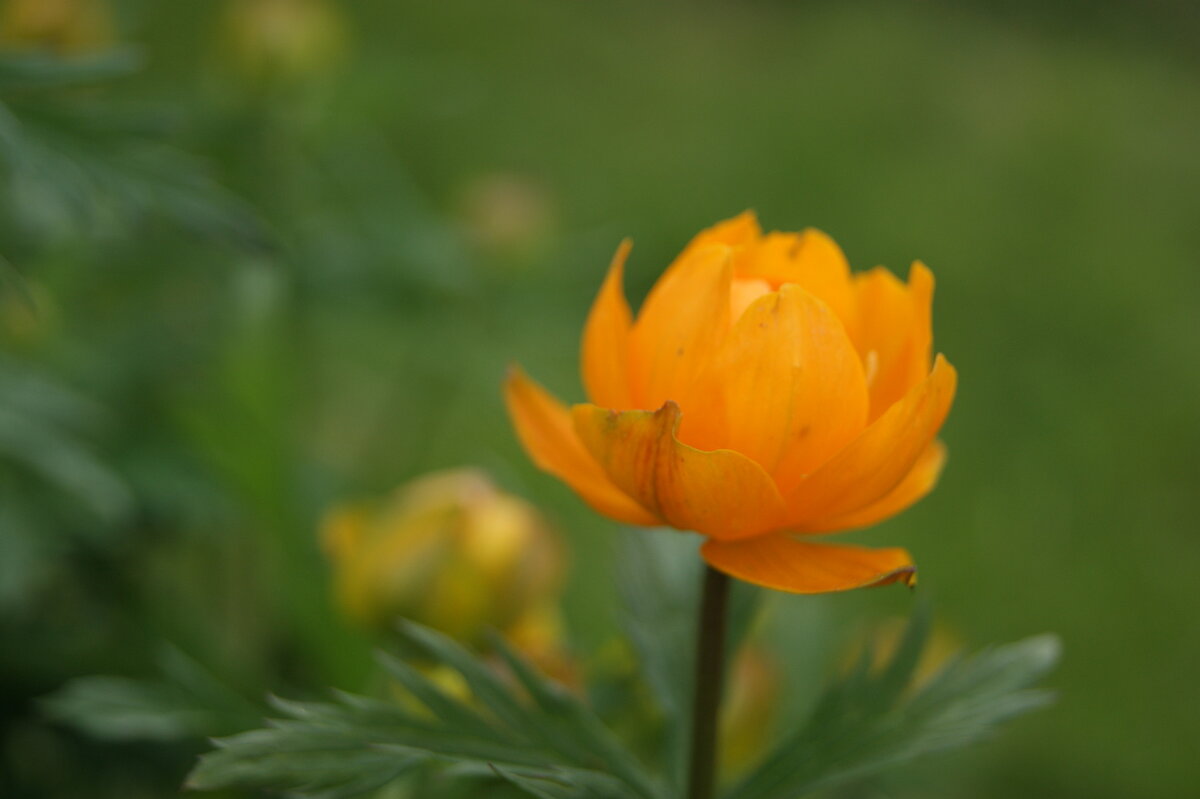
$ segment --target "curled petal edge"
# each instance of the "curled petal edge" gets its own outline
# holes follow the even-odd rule
[[[675,435],[682,414],[677,404],[669,401],[659,411],[614,411],[587,404],[573,406],[572,413],[579,438],[615,485],[672,526],[724,540],[744,538],[780,528],[785,516],[785,504],[771,477],[756,463],[740,453],[729,450],[702,451],[681,443]]]
[[[642,526],[654,526],[663,523],[660,519],[616,486],[586,449],[574,431],[570,413],[566,407],[516,367],[511,367],[505,386],[506,403],[520,441],[537,466],[567,483],[586,503],[600,514],[624,523]]]
[[[901,548],[887,548],[877,549],[846,545],[833,545],[795,539],[785,534],[774,534],[741,541],[729,542],[710,540],[701,547],[701,554],[710,566],[737,579],[765,587],[792,593],[809,594],[834,592],[901,582],[910,587],[916,584],[916,568],[908,552]]]

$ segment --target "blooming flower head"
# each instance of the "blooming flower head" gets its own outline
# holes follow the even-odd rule
[[[932,357],[931,307],[934,277],[922,263],[913,264],[906,284],[881,267],[853,275],[840,248],[820,231],[764,234],[749,211],[700,233],[662,274],[634,320],[622,290],[622,270],[630,245],[620,246],[585,325],[582,346],[582,378],[591,402],[567,408],[516,369],[506,383],[506,398],[518,435],[537,465],[568,483],[595,511],[634,525],[667,525],[707,536],[700,553],[713,568],[753,583],[800,593],[815,593],[913,579],[915,571],[908,553],[898,548],[872,549],[815,542],[808,535],[869,526],[899,512],[932,490],[946,457],[936,437],[955,395],[956,371],[942,356]]]
[[[328,514],[322,528],[323,543],[335,567],[334,588],[339,606],[348,617],[367,626],[386,628],[398,617],[410,618],[470,643],[479,643],[487,629],[499,629],[526,651],[550,652],[558,642],[558,599],[564,565],[561,543],[534,507],[497,489],[483,473],[469,468],[429,474],[403,487],[378,507],[342,506]]]

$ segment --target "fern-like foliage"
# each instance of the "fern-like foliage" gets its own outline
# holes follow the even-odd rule
[[[265,251],[274,245],[254,210],[215,181],[208,164],[170,143],[166,134],[178,126],[169,115],[116,104],[106,90],[115,81],[136,74],[144,61],[136,51],[121,49],[95,55],[66,59],[44,54],[0,53],[0,200],[10,206],[9,214],[44,237],[84,231],[116,221],[128,222],[149,216],[169,218],[207,237],[227,241],[249,250]]]
[[[1057,663],[1060,647],[1056,636],[1044,635],[951,661],[923,685],[914,685],[914,673],[925,644],[929,625],[927,608],[916,612],[897,650],[881,668],[873,668],[871,651],[865,651],[851,670],[827,688],[808,721],[780,745],[752,774],[727,794],[728,799],[795,799],[872,775],[922,755],[968,745],[994,732],[1002,722],[1049,703],[1053,694],[1032,688]]]
[[[643,676],[662,722],[663,751],[647,753],[663,774],[652,774],[577,696],[535,670],[497,637],[494,642],[500,664],[477,658],[440,633],[406,622],[401,634],[426,662],[455,671],[470,689],[467,698],[447,691],[410,662],[382,655],[381,665],[407,696],[403,701],[339,694],[331,703],[274,702],[283,717],[265,728],[218,741],[218,750],[204,756],[188,782],[193,788],[258,787],[313,799],[353,796],[379,787],[420,766],[444,767],[458,774],[503,781],[539,799],[680,799],[679,774],[688,740],[687,701],[691,628],[690,579],[673,571],[671,553],[655,544],[637,551],[623,586],[629,630],[642,663]],[[1055,664],[1060,648],[1054,636],[1042,636],[950,661],[936,674],[919,682],[915,672],[929,632],[928,608],[916,612],[895,652],[879,667],[869,651],[824,691],[807,721],[790,734],[749,774],[722,794],[725,799],[798,799],[865,778],[912,758],[976,742],[1011,718],[1048,703],[1051,694],[1033,687]],[[745,627],[753,602],[748,600],[735,615],[735,629]]]
[[[158,658],[161,677],[153,680],[117,676],[93,675],[75,678],[41,701],[42,708],[49,717],[99,739],[114,741],[137,740],[194,740],[244,729],[262,715],[259,708],[239,695],[198,662],[174,647],[164,647]]]
[[[456,697],[426,676],[420,669],[393,657],[381,656],[381,665],[413,701],[409,704],[341,693],[330,703],[273,701],[282,716],[268,727],[217,741],[218,750],[204,756],[188,780],[189,787],[205,789],[233,786],[271,788],[311,799],[354,796],[385,784],[420,765],[455,765],[473,774],[490,773],[535,796],[610,799],[658,799],[663,793],[593,714],[573,694],[538,673],[497,638],[496,647],[509,672],[507,677],[438,632],[406,622],[401,633],[433,663],[455,670],[470,688],[470,698]]]

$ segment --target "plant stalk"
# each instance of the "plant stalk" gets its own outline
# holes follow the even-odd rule
[[[718,752],[717,745],[719,722],[719,709],[723,684],[724,654],[730,581],[728,576],[706,565],[697,636],[692,723],[693,733],[686,795],[687,799],[711,799],[715,795]]]

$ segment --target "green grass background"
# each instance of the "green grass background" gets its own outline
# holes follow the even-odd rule
[[[429,469],[476,463],[551,513],[572,545],[574,567],[567,600],[575,640],[594,647],[612,631],[613,528],[525,460],[504,416],[498,385],[513,360],[568,399],[579,398],[577,336],[610,254],[623,236],[635,240],[626,288],[636,303],[672,256],[697,229],[751,207],[769,229],[821,228],[835,237],[858,269],[883,264],[902,274],[919,257],[936,273],[935,343],[960,369],[960,392],[944,434],[952,455],[940,488],[918,507],[855,540],[909,547],[942,621],[973,646],[1054,630],[1066,645],[1053,709],[1022,720],[997,741],[914,770],[888,789],[900,796],[1181,797],[1194,786],[1200,663],[1194,581],[1200,559],[1198,472],[1200,373],[1200,65],[1185,44],[1199,29],[1184,6],[899,3],[369,2],[336,4],[347,33],[343,57],[312,74],[262,83],[239,74],[223,48],[220,4],[128,2],[119,7],[121,38],[145,49],[148,67],[116,91],[126,104],[168,107],[173,144],[205,158],[219,181],[258,213],[277,246],[263,250],[222,242],[146,215],[115,231],[92,226],[36,232],[8,223],[7,257],[43,293],[42,333],[5,338],[5,361],[69,387],[99,408],[77,435],[128,489],[133,509],[99,523],[51,487],[15,488],[22,469],[9,465],[0,640],[5,717],[2,762],[31,795],[72,795],[61,767],[92,763],[113,795],[154,795],[131,764],[151,762],[155,785],[174,784],[192,751],[102,747],[37,721],[31,698],[89,672],[145,674],[156,642],[168,638],[225,671],[250,696],[285,686],[352,685],[367,673],[369,642],[334,618],[313,529],[330,502],[380,493]],[[529,246],[503,253],[474,245],[462,199],[482,175],[517,174],[545,201],[544,221]],[[845,619],[906,609],[912,600],[900,590],[814,600]]]

